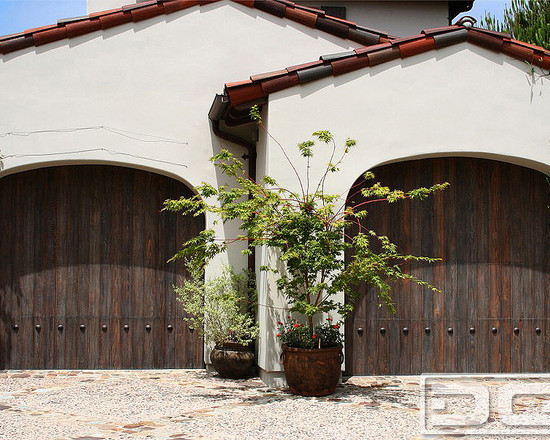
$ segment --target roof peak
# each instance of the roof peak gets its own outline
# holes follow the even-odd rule
[[[67,38],[71,38],[132,22],[137,22],[162,15],[166,15],[192,7],[208,5],[222,0],[150,0],[144,2],[136,3],[109,10],[92,13],[86,16],[61,19],[54,24],[26,30],[15,34],[0,36],[0,54],[6,54],[33,46],[39,46]],[[361,26],[353,22],[326,15],[324,11],[296,4],[286,0],[229,0],[245,6],[256,9],[281,18],[285,18],[309,27],[367,46],[394,39],[394,37],[382,31]]]

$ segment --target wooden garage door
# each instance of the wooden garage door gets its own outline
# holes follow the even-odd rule
[[[527,168],[495,161],[469,158],[441,158],[406,162],[379,167],[374,170],[379,181],[391,187],[407,189],[447,181],[452,185],[441,194],[426,201],[408,201],[392,205],[371,203],[366,226],[390,237],[404,253],[441,257],[443,261],[434,265],[406,264],[405,269],[439,287],[444,293],[431,293],[409,283],[396,284],[393,292],[397,313],[391,317],[384,308],[380,308],[372,290],[361,286],[366,295],[357,305],[354,317],[346,327],[346,364],[348,374],[365,375],[390,374],[415,374],[423,372],[549,372],[550,365],[550,187],[543,174]],[[359,203],[361,195],[355,195],[351,203]]]
[[[197,234],[203,226],[202,220],[186,218],[178,215],[160,212],[163,199],[191,194],[186,186],[172,179],[143,171],[121,167],[90,165],[46,168],[3,177],[0,183],[0,368],[91,368],[190,368],[203,366],[202,341],[185,325],[171,285],[181,281],[185,275],[181,264],[166,263],[185,239]]]

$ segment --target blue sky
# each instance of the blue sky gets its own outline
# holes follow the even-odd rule
[[[86,15],[86,0],[0,0],[0,35],[4,35],[18,32],[27,29],[55,23],[58,19]],[[474,9],[467,15],[471,15],[478,19],[483,15],[484,11],[488,11],[496,15],[501,18],[505,3],[509,4],[509,1],[495,0],[476,0],[474,4]],[[128,5],[134,0],[128,0]]]
[[[503,16],[504,7],[510,5],[511,1],[497,0],[474,0],[474,6],[472,10],[465,14],[460,15],[469,15],[475,17],[479,22],[481,17],[487,12],[491,13],[491,15],[495,15],[498,19],[502,20]]]

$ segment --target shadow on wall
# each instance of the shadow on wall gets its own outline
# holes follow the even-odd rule
[[[285,264],[278,259],[278,252],[272,249],[265,250],[265,261],[261,261],[263,265],[267,265],[277,270],[278,274],[267,272],[262,272],[261,278],[263,281],[259,287],[261,313],[260,314],[260,322],[265,327],[262,336],[265,339],[261,346],[264,352],[261,357],[264,361],[262,368],[269,372],[282,371],[282,365],[278,362],[281,354],[281,344],[276,335],[278,331],[277,326],[277,321],[284,321],[290,313],[283,295],[279,292],[275,283],[279,273],[285,273]]]
[[[250,161],[243,158],[243,156],[251,154],[245,147],[235,144],[217,137],[210,128],[211,144],[212,152],[211,157],[221,152],[222,148],[230,151],[235,157],[243,160],[246,170]],[[242,250],[246,249],[247,243],[243,241],[238,241],[231,244],[227,247],[227,262],[237,270],[247,267],[247,256],[242,254]],[[224,223],[220,226],[223,228],[223,237],[228,239],[235,238],[243,233],[237,221]],[[223,174],[219,167],[215,167],[215,179],[214,186],[219,187],[225,184],[231,184],[231,180]],[[211,167],[210,163],[207,164]]]

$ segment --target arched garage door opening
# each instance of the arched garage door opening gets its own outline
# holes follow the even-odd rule
[[[180,263],[166,263],[182,243],[204,228],[204,219],[159,212],[165,199],[191,195],[191,191],[183,184],[167,177],[136,169],[98,165],[78,165],[46,168],[10,175],[0,179],[0,369],[101,368],[199,368],[203,366],[203,342],[184,322],[172,288],[187,275]]]
[[[394,374],[416,374],[424,372],[550,372],[550,188],[542,173],[515,165],[489,160],[469,158],[436,158],[403,162],[374,168],[377,180],[388,186],[405,190],[447,181],[452,185],[442,193],[425,201],[407,201],[394,204],[369,204],[369,216],[363,222],[365,226],[391,238],[402,253],[440,257],[442,261],[433,265],[414,264],[405,266],[406,270],[440,288],[442,293],[434,293],[405,282],[394,285],[393,294],[397,312],[393,316],[379,306],[373,290],[364,286],[358,288],[366,294],[357,304],[354,316],[346,328],[346,366],[348,374],[363,375]],[[350,205],[360,203],[360,194],[351,198]]]

